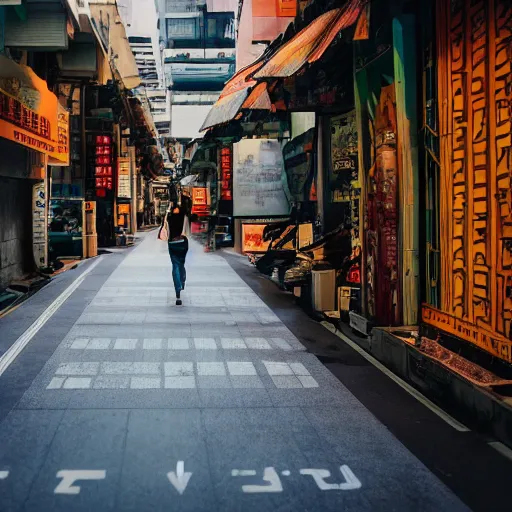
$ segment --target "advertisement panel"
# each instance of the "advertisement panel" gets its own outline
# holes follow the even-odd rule
[[[243,252],[256,253],[262,252],[266,252],[270,244],[270,241],[263,241],[263,234],[266,224],[242,224],[242,248]]]
[[[119,198],[124,198],[128,199],[131,198],[131,188],[130,165],[130,158],[126,157],[118,157],[118,192],[117,194]]]
[[[290,208],[284,187],[286,177],[284,170],[282,151],[279,141],[267,139],[258,139],[254,140],[243,140],[234,145],[233,174],[233,188],[234,216],[242,217],[247,216],[255,217],[284,216],[289,214]]]

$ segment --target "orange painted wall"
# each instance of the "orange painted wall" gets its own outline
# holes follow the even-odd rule
[[[512,116],[510,108],[512,104],[510,42],[512,35],[512,4],[507,0],[464,0],[458,3],[438,0],[436,21],[438,25],[437,55],[439,91],[439,126],[441,166],[440,216],[441,250],[441,306],[439,311],[424,305],[423,316],[424,321],[470,342],[498,357],[512,363]]]

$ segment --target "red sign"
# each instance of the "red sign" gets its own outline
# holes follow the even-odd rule
[[[230,147],[225,147],[221,149],[221,200],[232,200],[232,152]]]
[[[96,195],[99,197],[105,197],[106,193],[106,190],[113,190],[113,162],[112,137],[108,135],[99,135],[95,137],[95,181]]]

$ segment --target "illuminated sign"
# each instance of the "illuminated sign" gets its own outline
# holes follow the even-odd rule
[[[31,69],[25,66],[20,66],[5,57],[0,56],[0,137],[16,142],[36,151],[47,154],[51,165],[69,165],[69,114],[64,108],[60,106],[56,96],[48,90],[46,82],[38,77]]]
[[[232,200],[232,155],[231,148],[225,147],[221,149],[221,200]]]
[[[270,244],[270,241],[263,241],[263,234],[266,224],[242,224],[242,248],[243,252],[257,253],[266,252]]]
[[[105,197],[107,190],[111,191],[113,188],[113,154],[112,137],[109,135],[97,135],[95,138],[95,165],[94,170],[96,194],[99,197]]]

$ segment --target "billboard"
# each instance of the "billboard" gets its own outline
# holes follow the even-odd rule
[[[289,214],[290,206],[284,188],[285,178],[282,151],[279,141],[267,139],[257,139],[255,140],[243,140],[234,145],[233,172],[233,197],[234,217],[255,217],[284,216]]]

